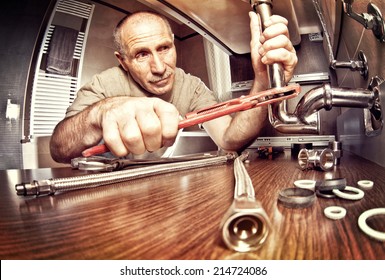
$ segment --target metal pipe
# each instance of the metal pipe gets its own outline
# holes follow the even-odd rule
[[[380,109],[375,109],[376,103],[379,104],[378,100],[379,96],[374,91],[359,89],[332,88],[328,84],[315,88],[306,93],[302,99],[298,103],[294,113],[289,113],[287,109],[287,101],[278,102],[268,105],[268,111],[269,121],[276,130],[282,133],[293,134],[319,134],[320,126],[317,112],[321,109],[330,110],[333,106],[338,107],[349,107],[369,109],[371,114],[381,114]],[[266,29],[263,23],[272,15],[272,0],[250,0],[251,8],[260,15],[262,24],[262,30]],[[272,65],[268,65],[268,75],[270,87],[281,87],[285,85],[284,74],[282,63],[276,63]],[[319,5],[318,0],[312,0],[322,25],[325,35],[329,52],[329,64],[335,61],[329,35],[326,29],[326,25]],[[348,3],[353,1],[344,1]]]
[[[221,226],[222,238],[228,248],[240,252],[246,252],[258,249],[265,241],[271,229],[270,221],[265,211],[261,206],[260,202],[256,200],[254,189],[252,182],[244,166],[243,161],[248,157],[248,153],[244,153],[235,159],[234,164],[235,187],[234,194],[234,199],[230,207],[222,219]]]
[[[285,80],[283,67],[281,63],[275,63],[267,66],[269,83],[271,88],[280,87],[284,87],[286,84]],[[270,18],[272,14],[272,0],[251,0],[250,3],[254,11],[259,14],[261,19],[262,29],[263,30],[265,29],[264,22]]]
[[[314,88],[307,93],[298,103],[294,113],[301,121],[305,123],[309,123],[308,118],[313,114],[323,108],[326,110],[331,110],[333,106],[336,107],[367,108],[369,109],[373,106],[374,102],[374,94],[369,90],[357,89],[335,88],[331,88],[329,84],[324,85],[319,87]]]
[[[29,183],[21,183],[16,185],[15,188],[18,196],[29,196],[52,195],[58,192],[62,192],[83,189],[96,187],[109,184],[117,183],[149,176],[162,174],[185,170],[222,164],[232,161],[236,155],[232,153],[228,153],[228,154],[217,157],[190,161],[156,165],[133,169],[86,175],[63,178],[40,180],[35,180]]]
[[[320,87],[315,88],[306,93],[297,105],[294,113],[289,113],[287,109],[287,101],[278,102],[269,105],[268,109],[269,121],[276,130],[282,133],[307,134],[317,134],[320,129],[317,112],[321,109],[330,110],[333,106],[338,107],[349,107],[369,109],[375,106],[375,100],[379,98],[371,90],[332,88],[327,84]],[[249,0],[250,4],[254,11],[260,15],[262,24],[262,30],[266,29],[263,23],[272,15],[273,0]],[[270,87],[281,87],[286,84],[282,64],[277,63],[268,66],[268,75]],[[318,0],[312,0],[322,25],[325,35],[329,52],[329,63],[335,62],[329,34],[327,32],[325,22],[319,5]]]
[[[318,133],[319,129],[318,117],[315,113],[322,109],[329,110],[334,106],[335,107],[365,108],[370,109],[374,106],[376,97],[373,91],[361,89],[331,88],[329,84],[325,84],[314,88],[309,91],[301,98],[292,114],[288,113],[286,103],[272,104],[269,108],[269,119],[274,128],[283,133],[308,134],[314,134]]]

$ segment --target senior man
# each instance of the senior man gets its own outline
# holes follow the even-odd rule
[[[123,18],[117,25],[114,31],[114,39],[116,47],[115,55],[120,64],[94,76],[92,80],[80,89],[72,105],[68,108],[65,119],[58,123],[51,138],[50,147],[52,158],[59,162],[69,162],[73,158],[81,155],[82,151],[103,141],[115,156],[120,157],[130,154],[137,155],[158,150],[172,145],[178,132],[178,121],[187,113],[218,103],[216,96],[199,78],[186,73],[181,69],[176,67],[176,52],[173,33],[166,18],[158,13],[145,11],[134,13]],[[259,16],[250,11],[251,49],[252,64],[255,76],[251,91],[256,92],[268,88],[268,82],[266,65],[276,62],[282,62],[286,81],[290,80],[297,62],[296,52],[289,38],[286,19],[276,15],[271,16],[264,24],[266,28],[262,34]],[[214,119],[204,123],[203,128],[219,147],[227,151],[236,151],[241,149],[257,137],[266,120],[267,107],[261,107]]]

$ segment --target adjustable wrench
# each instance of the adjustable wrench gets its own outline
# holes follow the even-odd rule
[[[297,84],[292,84],[284,87],[272,88],[255,94],[251,94],[243,96],[223,102],[186,114],[185,118],[179,122],[178,128],[180,129],[202,123],[227,115],[237,112],[251,109],[287,99],[296,97],[300,92],[300,86]],[[105,144],[101,144],[87,149],[82,152],[82,157],[87,157],[108,152],[109,150]]]

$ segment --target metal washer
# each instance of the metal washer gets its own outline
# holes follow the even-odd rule
[[[283,205],[288,208],[305,208],[311,206],[314,202],[316,198],[315,192],[311,190],[307,189],[299,188],[289,188],[282,190],[279,192],[278,201]]]

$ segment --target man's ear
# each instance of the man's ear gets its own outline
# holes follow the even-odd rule
[[[126,72],[127,71],[128,71],[127,67],[125,65],[124,61],[124,57],[117,51],[115,51],[114,54],[115,56],[118,60],[120,64]]]

